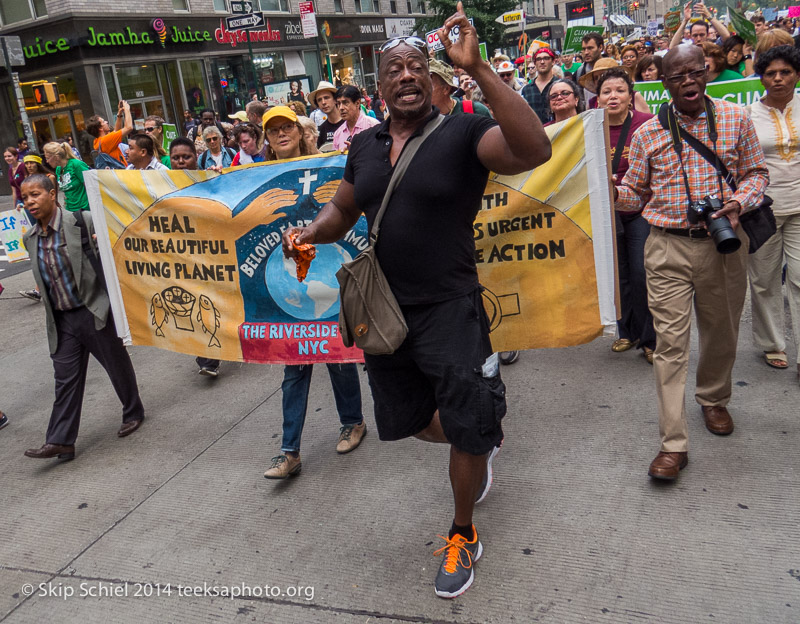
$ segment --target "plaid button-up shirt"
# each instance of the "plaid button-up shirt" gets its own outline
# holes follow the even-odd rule
[[[47,289],[53,309],[64,311],[77,308],[83,305],[78,294],[77,286],[71,264],[69,260],[63,228],[62,210],[58,207],[51,221],[44,229],[39,222],[33,227],[32,234],[39,236],[38,255],[38,261],[41,275]]]
[[[617,209],[627,211],[643,211],[644,218],[652,225],[670,228],[690,228],[686,215],[688,200],[680,163],[674,148],[670,132],[661,127],[659,120],[655,117],[640,127],[632,137],[629,158],[630,166],[618,190]],[[743,107],[721,100],[713,100],[716,113],[718,155],[736,181],[737,190],[734,194],[723,180],[722,187],[722,201],[737,200],[744,211],[756,207],[761,201],[769,180],[763,152],[751,121]],[[715,168],[684,141],[682,153],[683,165],[687,173],[693,202],[707,195],[720,195],[720,186]],[[676,112],[678,124],[712,150],[705,111],[696,120]]]

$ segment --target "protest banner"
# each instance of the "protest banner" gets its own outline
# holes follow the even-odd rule
[[[683,9],[681,5],[678,5],[668,10],[664,15],[664,30],[665,34],[672,35],[676,32],[682,21]]]
[[[731,24],[736,34],[738,35],[747,42],[754,46],[756,45],[757,41],[755,30],[755,25],[740,11],[729,7],[728,12],[731,22]]]
[[[0,237],[6,249],[6,254],[9,263],[25,261],[29,259],[29,255],[23,244],[23,234],[33,226],[29,222],[25,211],[9,210],[0,213]]]
[[[752,77],[738,80],[715,82],[706,84],[706,93],[709,97],[726,100],[743,106],[747,106],[761,99],[765,90],[759,78]],[[669,93],[660,81],[638,82],[634,84],[634,89],[642,94],[652,113],[657,113],[662,103],[670,100]],[[795,90],[800,95],[800,82]]]
[[[605,29],[601,24],[600,26],[577,26],[569,27],[566,32],[562,53],[567,54],[578,53],[582,51],[582,38],[587,34],[594,32],[602,36]]]
[[[339,187],[346,157],[336,154],[228,169],[223,175],[205,171],[88,171],[85,178],[118,333],[128,344],[148,345],[188,354],[226,360],[271,363],[355,362],[364,359],[360,349],[345,348],[338,333],[338,268],[369,245],[364,216],[337,244],[319,245],[304,282],[297,281],[294,261],[283,258],[280,235],[288,226],[308,224]],[[607,172],[603,111],[592,111],[548,128],[555,156],[544,166],[517,176],[491,176],[475,226],[476,258],[496,350],[565,346],[587,342],[604,332],[616,320],[612,214]]]
[[[164,123],[162,126],[162,146],[167,153],[169,153],[169,148],[173,140],[179,136],[179,134],[176,125],[172,124]]]
[[[800,18],[800,5],[794,5],[792,6],[788,6],[788,10],[787,17],[792,18]]]

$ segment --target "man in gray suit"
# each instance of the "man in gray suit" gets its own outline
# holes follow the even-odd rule
[[[29,449],[24,453],[27,457],[74,459],[74,445],[78,433],[89,355],[93,355],[105,369],[123,406],[123,424],[116,435],[125,437],[138,429],[144,418],[144,411],[137,387],[135,373],[126,349],[113,329],[108,296],[99,273],[100,264],[93,244],[91,215],[87,212],[69,212],[56,205],[56,189],[46,176],[37,174],[24,179],[21,189],[22,201],[37,221],[36,225],[24,235],[24,243],[32,258],[32,270],[46,309],[48,341],[55,374],[55,399],[44,445],[37,449]]]

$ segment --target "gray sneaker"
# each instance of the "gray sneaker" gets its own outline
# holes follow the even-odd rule
[[[30,299],[34,301],[40,302],[42,298],[38,290],[34,289],[30,289],[32,290],[19,291],[19,294],[26,298]]]
[[[476,504],[482,502],[488,494],[491,488],[493,481],[493,472],[492,463],[494,458],[499,452],[502,445],[502,440],[500,444],[492,449],[488,455],[486,469],[476,501]]]
[[[450,539],[439,536],[447,542],[445,546],[434,552],[434,556],[444,554],[444,559],[441,565],[435,581],[435,592],[437,596],[444,598],[454,598],[462,594],[470,587],[474,580],[474,573],[473,564],[481,557],[483,550],[482,545],[478,538],[477,531],[473,525],[474,538],[473,542],[467,542],[465,538],[458,533]]]

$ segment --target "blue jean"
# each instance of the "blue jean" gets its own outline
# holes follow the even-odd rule
[[[621,308],[621,316],[618,322],[618,330],[619,338],[624,338],[634,341],[639,340],[639,348],[646,347],[654,350],[656,339],[652,316],[648,308],[646,277],[644,265],[644,247],[650,231],[650,225],[640,214],[633,216],[616,213],[617,245]]]
[[[301,437],[305,422],[313,365],[287,365],[284,370],[284,378],[282,384],[283,434],[281,452],[299,452]],[[357,425],[363,421],[360,385],[356,364],[327,364],[338,414],[342,425]]]

